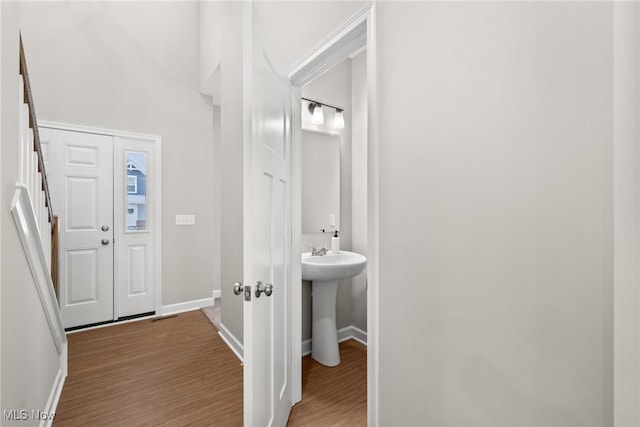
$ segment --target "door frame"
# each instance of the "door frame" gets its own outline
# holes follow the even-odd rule
[[[149,141],[154,145],[155,162],[153,168],[157,176],[155,178],[156,182],[152,197],[152,206],[156,213],[155,220],[151,230],[155,234],[154,261],[154,288],[155,296],[154,307],[156,316],[161,315],[162,301],[162,236],[161,232],[162,218],[161,205],[161,137],[157,135],[144,134],[110,129],[51,121],[40,120],[37,126],[53,129],[98,134],[112,137],[115,156],[116,138],[125,138]],[[120,296],[118,275],[115,274],[118,270],[118,256],[114,251],[114,299],[113,320],[118,320],[120,312]],[[114,230],[123,230],[125,226],[123,216],[114,214]],[[117,176],[114,170],[114,200],[117,186]],[[117,163],[114,158],[114,169]]]
[[[379,376],[378,307],[379,296],[378,287],[379,280],[378,265],[379,216],[378,129],[377,86],[376,23],[376,4],[372,1],[363,7],[293,66],[288,76],[293,86],[292,146],[293,170],[293,201],[292,205],[293,233],[292,251],[293,283],[300,283],[302,279],[300,258],[302,226],[301,153],[302,130],[301,117],[301,88],[365,46],[367,54],[367,211],[368,228],[367,267],[367,411],[368,425],[378,425],[378,399],[379,395],[378,380]],[[302,394],[302,287],[293,286],[293,307],[293,402],[301,401]]]

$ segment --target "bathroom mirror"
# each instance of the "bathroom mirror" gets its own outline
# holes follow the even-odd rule
[[[302,233],[320,233],[323,229],[327,232],[334,230],[340,230],[340,136],[305,130],[302,133]]]

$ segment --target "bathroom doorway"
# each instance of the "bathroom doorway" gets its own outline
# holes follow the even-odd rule
[[[302,225],[301,244],[303,253],[326,248],[332,253],[332,243],[337,241],[341,252],[348,251],[367,256],[366,169],[366,50],[348,57],[309,84],[302,88],[302,137],[301,141],[302,163]],[[339,342],[353,338],[366,345],[366,271],[353,277],[340,281],[337,288],[336,321]],[[311,283],[306,281],[303,274],[303,356],[311,350],[312,339],[311,300]],[[322,101],[323,123],[314,123],[310,108],[314,100],[316,107]],[[336,125],[337,107],[344,118]]]
[[[373,34],[374,4],[369,4],[297,66],[289,76],[294,86],[294,106],[299,109],[293,115],[295,168],[294,223],[294,255],[331,246],[331,239],[338,230],[341,249],[367,256],[367,266],[365,272],[339,284],[336,301],[336,326],[338,340],[348,342],[352,339],[366,346],[366,385],[362,392],[367,403],[366,417],[368,424],[375,424],[377,393],[377,330],[377,166],[377,154],[375,72],[375,46]],[[303,211],[303,193],[305,186],[303,180],[305,135],[311,133],[340,136],[339,176],[339,212],[326,212],[321,215],[324,226],[306,227]],[[299,312],[294,313],[294,327],[299,329],[300,339],[299,356],[310,353],[312,342],[311,283],[305,282],[293,297],[301,301]],[[302,262],[300,257],[295,264],[294,283],[302,283]],[[314,108],[318,103],[323,111],[323,124],[313,120]],[[300,405],[304,405],[304,395],[299,391]],[[304,373],[300,364],[299,375],[304,376],[307,372],[306,364]],[[334,165],[325,165],[327,170],[335,170]],[[340,112],[339,126],[334,124]],[[300,378],[299,385],[306,379]]]

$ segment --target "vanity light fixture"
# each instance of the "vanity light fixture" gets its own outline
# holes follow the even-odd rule
[[[337,129],[341,129],[345,127],[344,118],[344,110],[340,108],[327,104],[322,103],[306,98],[301,98],[304,100],[309,102],[308,109],[312,116],[312,123],[317,124],[323,124],[324,120],[323,107],[333,108],[336,112],[334,116],[333,124],[333,128]]]
[[[336,114],[335,112],[333,127],[337,129],[341,129],[344,128],[345,124],[344,123],[344,119],[343,110],[339,109],[336,109]]]
[[[312,122],[315,124],[323,124],[324,122],[324,117],[323,113],[322,104],[318,103],[313,104],[313,103],[309,105],[309,108],[312,113]]]

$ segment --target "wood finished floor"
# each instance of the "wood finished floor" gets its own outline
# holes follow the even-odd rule
[[[340,427],[367,426],[367,374],[366,370],[367,356],[365,346],[353,340],[349,340],[340,344],[341,363],[336,367],[329,368],[318,363],[309,356],[303,357],[303,374],[302,401],[295,405],[292,410],[287,427],[316,427],[335,426]]]
[[[201,311],[197,310],[154,322],[147,320],[76,333],[69,335],[69,372],[57,410],[54,426],[211,426],[242,427],[242,366]],[[306,356],[303,360],[303,400],[292,409],[288,427],[308,426],[313,427],[366,425],[366,348],[353,340],[341,344],[342,364],[334,368],[326,368]]]

